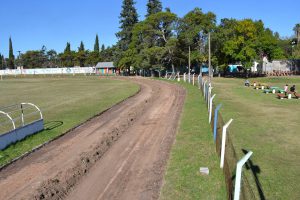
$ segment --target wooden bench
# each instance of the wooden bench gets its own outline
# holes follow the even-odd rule
[[[281,93],[278,93],[277,95],[279,99],[283,99],[286,98],[286,95]]]
[[[278,89],[278,91],[277,89],[278,93],[282,93],[282,94],[286,92],[282,89]]]
[[[267,94],[270,93],[272,93],[272,90],[268,89],[264,89],[264,91],[263,92]]]

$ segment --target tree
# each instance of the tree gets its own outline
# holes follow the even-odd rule
[[[94,51],[98,53],[100,52],[99,45],[99,43],[98,34],[96,34],[95,42],[94,47]]]
[[[66,67],[73,67],[74,65],[74,57],[75,57],[74,55],[75,53],[71,51],[71,46],[69,42],[67,42],[66,47],[63,53],[59,55],[60,58],[62,62],[62,65]]]
[[[174,13],[168,12],[159,12],[151,15],[143,21],[137,24],[136,25],[133,31],[133,36],[132,41],[130,45],[130,49],[126,51],[120,62],[120,66],[125,67],[131,66],[140,67],[146,69],[155,69],[160,70],[167,67],[171,67],[173,72],[175,71],[174,63],[176,58],[177,44],[177,40],[176,29],[177,17]]]
[[[199,67],[200,66],[208,61],[208,51],[207,47],[208,41],[208,33],[213,31],[215,28],[216,18],[215,14],[209,12],[205,14],[200,8],[196,8],[187,14],[180,20],[178,30],[181,47],[186,53],[189,47],[191,51],[191,64],[195,66],[197,63]],[[186,61],[188,56],[187,54],[186,54]]]
[[[12,69],[15,67],[14,62],[15,58],[13,53],[13,49],[11,37],[9,39],[9,54],[8,67]]]
[[[125,51],[128,50],[130,44],[132,40],[132,31],[134,26],[138,21],[138,15],[136,9],[133,4],[135,4],[133,0],[123,0],[122,10],[120,14],[120,29],[121,29],[116,35],[118,39],[114,54],[114,62],[115,66],[119,66],[119,62],[121,58],[122,58]],[[128,70],[130,70],[130,66],[127,66]]]
[[[83,42],[81,40],[80,47],[78,49],[78,53],[77,51],[76,55],[77,65],[78,63],[80,67],[84,67],[84,65],[86,58],[86,54]]]
[[[52,49],[48,51],[47,50],[47,54],[46,52],[48,62],[47,66],[51,67],[55,67],[59,64],[57,63],[58,61],[58,55],[56,51]]]
[[[22,53],[21,59],[22,57],[22,63],[25,68],[40,68],[42,64],[41,61],[41,51],[37,50],[31,50],[29,51],[28,51],[23,54]]]
[[[147,7],[147,12],[146,17],[148,17],[153,14],[155,14],[162,11],[162,5],[160,1],[161,0],[148,0]]]
[[[5,69],[4,64],[4,55],[0,54],[0,67],[1,69]]]
[[[135,4],[133,0],[123,0],[122,10],[120,16],[120,22],[121,26],[120,27],[121,31],[120,31],[116,34],[119,40],[118,43],[119,48],[124,51],[126,51],[128,48],[131,41],[132,35],[132,30],[134,26],[138,21],[138,15],[134,6],[134,4]]]
[[[283,52],[279,45],[279,41],[277,36],[270,29],[266,29],[262,21],[254,21],[250,19],[239,20],[231,19],[222,19],[220,24],[215,32],[213,36],[213,49],[215,49],[215,54],[218,58],[218,63],[224,66],[229,64],[240,63],[247,67],[252,66],[254,60],[260,60],[263,56],[267,56],[269,60],[283,58]]]

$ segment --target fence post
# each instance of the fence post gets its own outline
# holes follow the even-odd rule
[[[209,108],[210,106],[209,111],[209,123],[211,123],[212,112],[213,100],[215,98],[216,94],[214,94],[210,99]]]
[[[214,121],[214,142],[216,142],[217,131],[218,117],[218,112],[220,109],[222,105],[223,104],[219,104],[216,108],[215,110]]]
[[[180,73],[179,72],[177,73],[178,77],[177,81],[180,82]]]
[[[206,101],[206,84],[207,80],[206,82],[205,80],[203,88],[204,98]]]
[[[24,117],[23,104],[21,104],[21,114],[22,126],[26,125],[25,124],[24,121]]]
[[[210,82],[208,85],[208,89],[207,90],[208,94],[207,97],[208,95],[207,101],[208,111],[209,113],[209,105],[210,107],[209,103],[210,105],[211,94],[212,88]]]
[[[202,88],[201,87],[200,79],[200,75],[198,75],[198,89]]]
[[[184,73],[183,80],[184,78],[184,82],[186,82],[186,73]]]
[[[195,84],[195,74],[193,74],[193,80],[192,78],[193,83],[193,87]]]
[[[239,161],[238,161],[236,169],[236,174],[235,187],[234,196],[234,200],[239,200],[240,196],[241,179],[242,173],[242,168],[243,166],[247,161],[253,153],[254,152],[250,151]]]
[[[226,138],[227,130],[227,129],[229,125],[230,125],[233,120],[234,119],[230,119],[223,127],[222,134],[222,140],[221,153],[220,168],[223,168],[224,166],[225,149]]]

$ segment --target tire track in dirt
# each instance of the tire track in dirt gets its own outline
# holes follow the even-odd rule
[[[157,199],[162,181],[164,169],[175,134],[178,121],[184,99],[184,89],[176,85],[145,79],[131,79],[141,85],[141,90],[139,94],[123,102],[97,117],[80,126],[69,133],[39,150],[3,169],[0,173],[0,199],[62,199],[66,197],[70,199]]]

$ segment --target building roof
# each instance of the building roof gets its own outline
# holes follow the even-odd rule
[[[96,66],[94,67],[99,68],[115,68],[114,64],[112,63],[114,62],[98,62]]]

